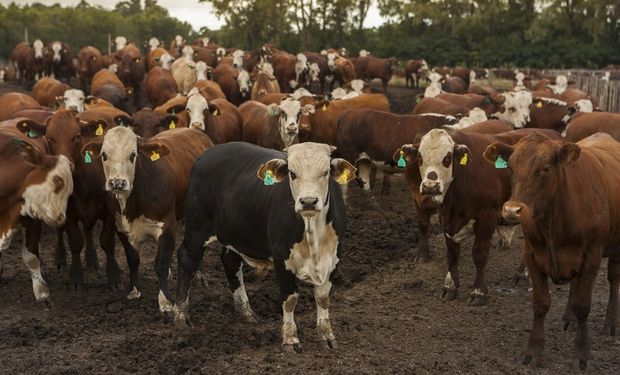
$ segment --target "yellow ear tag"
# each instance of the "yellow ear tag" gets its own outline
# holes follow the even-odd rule
[[[95,132],[96,136],[102,136],[104,132],[102,124],[99,124]]]
[[[214,116],[218,116],[219,113],[217,108],[216,108],[213,113]]]
[[[327,107],[325,103],[322,107],[322,111],[325,112],[327,109]]]
[[[543,105],[542,101],[538,101],[536,104],[537,109],[538,108],[542,108],[543,106]]]
[[[171,121],[169,125],[169,129],[175,129],[176,127],[176,125],[174,121]]]
[[[466,165],[468,161],[468,155],[466,152],[462,157],[460,161],[460,165]]]
[[[342,185],[345,185],[348,181],[350,175],[350,171],[347,169],[345,169],[339,177],[338,179],[338,183]]]
[[[155,161],[159,159],[160,158],[160,154],[155,151],[154,150],[150,158],[153,161]]]

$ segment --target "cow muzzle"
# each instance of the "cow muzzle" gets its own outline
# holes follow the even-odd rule
[[[507,220],[513,222],[518,222],[522,217],[524,210],[524,205],[518,202],[508,201],[503,205],[502,212],[502,217]]]
[[[191,125],[192,128],[199,130],[204,130],[205,128],[204,124],[200,122],[193,122]]]
[[[297,211],[301,213],[302,216],[309,217],[316,215],[316,213],[320,211],[320,208],[318,207],[319,199],[316,197],[303,197],[298,199]]]
[[[119,178],[115,178],[113,179],[109,179],[107,185],[108,183],[108,190],[114,191],[115,192],[119,192],[128,190],[128,184],[127,180]]]

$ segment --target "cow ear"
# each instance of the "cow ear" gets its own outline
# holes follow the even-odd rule
[[[305,104],[301,109],[301,114],[304,115],[309,115],[315,113],[315,109],[314,105],[310,104]]]
[[[459,144],[455,144],[453,153],[455,162],[456,161],[458,161],[458,164],[462,166],[466,166],[469,164],[470,156],[471,158],[471,153],[469,149],[466,145]]]
[[[422,160],[418,150],[420,144],[405,144],[395,151],[393,155],[393,159],[399,168],[403,168],[410,164],[421,164]]]
[[[167,113],[172,114],[178,114],[184,111],[185,109],[185,105],[174,105],[176,106],[171,106],[171,107],[167,109]]]
[[[18,148],[24,160],[30,164],[37,167],[42,167],[44,163],[42,163],[44,156],[41,152],[29,143],[17,138],[13,138],[13,142]]]
[[[281,110],[280,109],[279,105],[275,103],[273,103],[267,106],[267,112],[269,117],[275,117],[279,115]]]
[[[567,106],[566,112],[568,116],[573,116],[577,111],[577,109],[573,106],[569,106],[568,108]]]
[[[134,124],[134,122],[132,118],[128,116],[123,114],[124,115],[119,115],[114,117],[114,123],[118,126],[126,126],[126,127],[135,125]]]
[[[169,130],[177,128],[180,125],[178,124],[179,120],[178,116],[173,114],[169,114],[162,118],[160,122],[160,126],[161,128]]]
[[[575,161],[579,158],[580,154],[580,148],[577,144],[573,143],[564,143],[560,149],[557,154],[557,161],[559,165],[567,165]]]
[[[316,109],[317,108],[321,108],[319,109],[324,112],[325,111],[327,110],[331,103],[329,100],[322,100],[315,104]]]
[[[257,172],[257,177],[263,181],[265,185],[272,185],[276,183],[280,182],[287,177],[288,173],[288,165],[286,161],[282,159],[270,159],[266,164],[261,164]]]
[[[56,95],[54,105],[55,103],[55,108],[59,108],[64,106],[64,96],[57,96]]]
[[[495,142],[487,147],[483,155],[486,160],[496,165],[497,168],[498,166],[502,167],[506,163],[512,154],[514,150],[512,146],[499,142]]]
[[[97,158],[100,157],[103,140],[98,140],[90,142],[83,146],[81,150],[81,154],[84,159],[86,163],[90,163],[93,158]]]
[[[46,132],[46,126],[35,121],[30,119],[24,119],[19,121],[16,125],[17,129],[28,136],[30,138],[36,138],[44,136]]]
[[[490,95],[490,100],[495,104],[500,105],[504,103],[505,101],[505,97],[500,94],[492,94],[494,95]]]
[[[84,103],[88,105],[92,105],[97,104],[98,100],[99,100],[97,97],[90,95],[85,98]]]
[[[169,148],[165,145],[158,142],[147,142],[139,145],[138,150],[144,155],[148,157],[153,161],[157,161],[160,157],[168,155],[170,152]]]
[[[339,183],[339,184],[344,185],[348,183],[352,179],[356,178],[357,169],[347,161],[341,158],[336,158],[331,160],[330,171],[331,177]]]
[[[216,117],[221,115],[221,110],[218,105],[213,103],[209,103],[208,111],[212,114],[210,115],[216,116]]]
[[[87,124],[81,125],[81,135],[85,137],[99,137],[104,135],[107,130],[108,130],[109,126],[107,122],[103,120],[96,120],[85,123]]]

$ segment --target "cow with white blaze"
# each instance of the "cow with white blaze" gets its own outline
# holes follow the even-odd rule
[[[210,137],[212,141],[216,144],[240,140],[242,131],[242,120],[238,109],[231,103],[224,99],[217,99],[209,101],[196,90],[187,99],[185,110],[185,122],[189,127],[203,131]],[[181,118],[184,115],[180,114]]]
[[[317,312],[317,330],[320,340],[327,346],[334,348],[336,343],[329,316],[330,293],[333,272],[341,257],[342,243],[346,228],[346,211],[338,182],[345,183],[355,176],[356,169],[343,159],[331,159],[333,148],[325,144],[307,143],[293,145],[288,148],[286,154],[245,143],[231,143],[213,147],[197,161],[193,170],[187,197],[185,236],[178,253],[177,303],[174,308],[176,325],[183,326],[190,324],[189,307],[189,286],[207,245],[217,241],[223,245],[221,257],[233,296],[236,311],[247,321],[256,321],[245,290],[242,269],[244,261],[261,272],[271,269],[275,271],[280,291],[279,300],[283,309],[282,343],[286,351],[301,351],[294,316],[294,310],[299,298],[297,279],[313,285]],[[239,228],[244,228],[244,236],[239,236]]]
[[[151,37],[148,42],[150,52],[156,49],[160,46],[160,41],[155,37]]]
[[[167,313],[172,311],[172,301],[168,284],[170,262],[175,244],[175,234],[177,221],[183,217],[185,198],[191,169],[194,162],[212,143],[208,136],[201,132],[193,129],[179,128],[160,133],[147,140],[140,139],[130,128],[120,126],[109,130],[100,141],[94,141],[85,145],[81,154],[87,153],[93,158],[101,158],[105,177],[105,189],[114,196],[114,214],[118,230],[126,235],[131,245],[139,251],[150,238],[157,243],[157,254],[155,260],[155,271],[158,277],[159,295],[158,299],[160,312]],[[137,285],[133,285],[134,293],[140,295]],[[140,263],[133,263],[130,268],[137,268]],[[137,269],[129,269],[133,274]]]
[[[127,46],[127,39],[123,36],[117,36],[115,39],[115,49],[116,51],[120,51],[121,50]]]
[[[84,111],[85,98],[84,91],[77,89],[71,89],[64,92],[63,96],[57,98],[57,100],[61,106],[61,107],[69,110],[75,113],[79,113]]]

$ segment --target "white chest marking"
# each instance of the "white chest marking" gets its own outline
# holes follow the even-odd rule
[[[130,243],[134,248],[139,249],[144,242],[150,238],[154,241],[157,241],[162,234],[164,223],[147,218],[143,215],[133,221],[129,222],[126,216],[116,213],[115,217],[117,226],[119,230],[127,235]]]
[[[460,229],[456,234],[452,235],[445,233],[446,237],[450,238],[453,242],[458,243],[469,237],[473,236],[473,220],[470,220],[467,224]]]
[[[334,229],[331,224],[317,225],[313,226],[306,223],[306,230],[302,241],[294,245],[288,258],[285,262],[285,268],[291,271],[301,280],[316,285],[322,285],[329,280],[329,276],[336,266],[339,260],[337,256],[338,238]],[[314,219],[304,219],[309,223]]]

